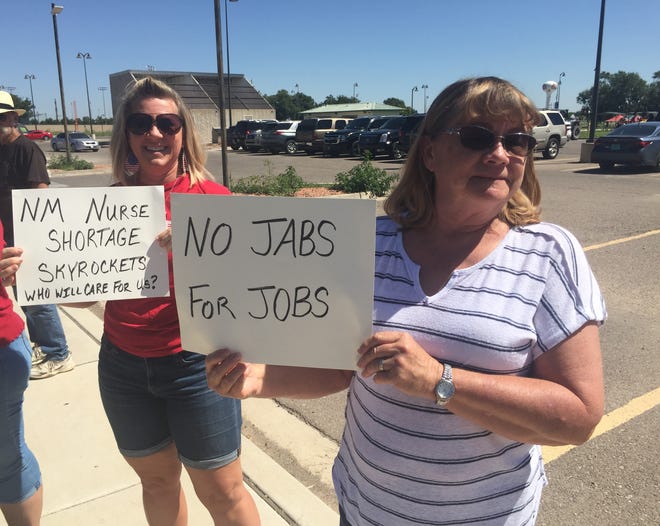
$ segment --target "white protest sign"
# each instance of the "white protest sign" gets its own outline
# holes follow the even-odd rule
[[[371,200],[332,198],[297,198],[172,194],[171,204],[175,290],[183,349],[206,354],[223,347],[241,352],[244,360],[255,363],[343,369],[356,369],[356,347],[371,334],[374,268],[375,202]]]
[[[28,305],[167,296],[169,292],[167,251],[155,241],[156,235],[166,229],[163,186],[130,187],[12,190],[15,245],[24,249],[23,263],[17,275],[17,304]]]

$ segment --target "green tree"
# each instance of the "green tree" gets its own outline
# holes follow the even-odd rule
[[[598,113],[613,112],[628,114],[638,111],[646,111],[648,102],[649,86],[637,73],[630,73],[622,71],[615,73],[601,72],[599,83],[598,106]],[[590,111],[592,104],[592,88],[579,93],[577,100],[583,106],[583,110]]]
[[[11,95],[15,108],[20,109],[26,110],[26,114],[19,120],[22,122],[28,122],[28,119],[32,120],[34,117],[32,114],[33,108],[30,99],[26,98],[24,99],[11,93]]]
[[[404,101],[398,98],[391,97],[384,100],[383,99],[383,104],[385,104],[402,108],[406,108],[406,105]]]
[[[649,111],[660,111],[660,71],[656,71],[653,76],[653,81],[649,84],[648,93],[647,91],[646,110]]]
[[[277,120],[296,119],[300,118],[300,112],[310,109],[316,106],[315,102],[311,97],[301,93],[290,94],[287,90],[281,89],[274,95],[265,95],[266,99],[276,111],[276,116]]]
[[[337,95],[339,96],[328,95],[325,99],[322,104],[324,105],[341,104],[345,104],[356,103],[360,102],[358,98],[354,97],[350,97],[345,95]]]

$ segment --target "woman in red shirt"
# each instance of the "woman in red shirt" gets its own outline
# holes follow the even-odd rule
[[[9,526],[20,524],[38,525],[41,517],[43,490],[39,465],[36,458],[25,442],[22,409],[24,393],[27,387],[31,368],[31,345],[24,332],[24,321],[14,312],[12,302],[5,288],[14,284],[15,274],[21,263],[21,248],[5,248],[2,222],[0,221],[0,249],[2,253],[0,260],[0,454],[0,508]]]
[[[255,503],[244,485],[239,457],[241,422],[240,405],[235,400],[219,396],[208,388],[205,375],[204,355],[182,350],[175,299],[171,255],[170,251],[170,297],[108,301],[105,306],[104,329],[99,359],[99,382],[102,401],[121,453],[140,478],[143,489],[143,503],[148,523],[155,526],[187,524],[187,507],[180,481],[181,467],[185,466],[198,496],[211,515],[215,524],[256,525],[260,523]],[[164,83],[148,77],[136,82],[128,91],[116,114],[111,149],[114,176],[121,186],[163,185],[165,190],[166,214],[170,221],[170,196],[172,192],[228,194],[227,188],[207,179],[208,173],[204,167],[204,154],[194,129],[192,117],[179,95]],[[170,228],[159,236],[161,245],[171,247]]]

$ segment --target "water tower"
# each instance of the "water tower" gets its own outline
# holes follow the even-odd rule
[[[546,81],[542,86],[543,91],[546,93],[546,98],[545,109],[550,109],[550,105],[551,97],[552,93],[558,88],[558,83],[554,81]]]

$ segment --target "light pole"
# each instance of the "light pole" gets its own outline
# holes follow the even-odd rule
[[[103,124],[105,124],[105,122],[103,122],[107,119],[106,110],[105,97],[105,93],[108,89],[108,87],[104,86],[100,86],[102,87],[98,87],[98,90],[102,92],[103,102],[103,116],[102,131],[103,129]]]
[[[560,92],[562,82],[562,78],[566,76],[565,72],[561,72],[559,76],[557,88],[557,92],[555,104],[555,109],[559,110]]]
[[[414,86],[411,90],[411,108],[413,111],[414,113],[414,107],[413,102],[414,104],[414,92],[420,91],[419,90],[417,86]]]
[[[420,87],[423,89],[424,109],[424,113],[426,113],[427,109],[427,97],[428,99],[427,93],[428,85],[426,84],[424,84]]]
[[[34,101],[33,91],[32,84],[32,80],[37,78],[34,74],[25,74],[24,78],[29,80],[31,97],[33,115],[35,119],[34,126],[35,126],[35,130],[37,130],[37,126],[36,107]]]
[[[70,149],[70,141],[67,124],[65,98],[63,84],[61,64],[59,44],[56,16],[63,11],[63,6],[58,6],[51,2],[51,12],[53,23],[55,45],[57,61],[60,92],[64,128],[67,164],[71,162]]]
[[[358,83],[356,81],[353,85],[353,99],[357,98],[356,97],[356,88],[358,87]]]
[[[87,97],[88,109],[90,124],[90,135],[94,136],[92,121],[92,116],[90,100],[88,87],[88,83],[86,67],[86,60],[92,58],[88,52],[77,52],[76,58],[83,60],[85,80],[86,92]]]
[[[227,105],[229,120],[229,127],[233,126],[232,121],[232,112],[231,89],[230,59],[229,46],[228,16],[227,7],[227,0],[224,0],[225,20],[225,38],[226,46],[227,68]],[[239,0],[228,0],[231,2],[236,2]]]
[[[223,69],[222,42],[222,28],[220,14],[220,0],[214,0],[214,13],[215,25],[216,47],[217,73],[218,79],[218,106],[220,113],[220,121],[222,136],[221,152],[222,172],[223,185],[229,188],[230,184],[230,175],[228,170],[226,125],[225,112],[224,78]]]

